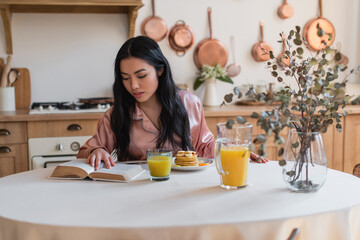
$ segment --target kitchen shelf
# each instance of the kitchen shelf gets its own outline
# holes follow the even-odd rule
[[[111,13],[128,14],[128,38],[134,37],[135,25],[139,7],[140,9],[143,5],[142,0],[0,0],[0,9],[4,27],[7,54],[13,54],[11,23],[11,17],[12,13]]]

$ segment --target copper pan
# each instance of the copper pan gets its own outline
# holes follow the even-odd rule
[[[322,49],[326,46],[331,46],[335,39],[335,31],[334,27],[330,21],[324,18],[323,19],[322,10],[322,0],[319,0],[319,8],[320,16],[312,19],[308,21],[305,25],[303,29],[303,38],[307,41],[308,45],[309,48],[313,51],[317,51]],[[320,37],[317,33],[318,31],[317,27],[318,23],[320,27],[325,33],[324,35]],[[330,35],[332,35],[331,39],[329,41]],[[321,42],[325,41],[326,45]]]
[[[270,58],[270,56],[269,52],[274,50],[273,49],[272,46],[267,43],[264,41],[263,32],[263,23],[261,20],[260,25],[260,31],[261,39],[252,46],[251,53],[255,61],[259,62],[268,61]],[[266,55],[264,51],[264,49],[266,51]]]
[[[190,27],[186,25],[184,21],[180,20],[176,22],[176,23],[170,30],[168,37],[168,41],[171,48],[175,51],[178,56],[183,56],[193,45],[195,40],[195,36],[194,33]]]
[[[290,58],[285,52],[287,47],[286,38],[286,37],[283,33],[282,40],[283,41],[282,48],[282,52],[278,55],[277,59],[278,63],[279,66],[284,67],[289,67],[290,65]]]
[[[277,11],[278,15],[281,19],[285,19],[289,18],[293,16],[294,10],[292,6],[287,3],[287,0],[283,0],[283,2],[279,7]]]
[[[155,15],[155,0],[152,0],[152,16],[147,17],[142,23],[141,26],[141,34],[149,37],[158,42],[165,38],[167,34],[168,30],[166,24],[163,19]]]
[[[213,38],[211,18],[211,9],[209,6],[208,11],[208,18],[210,30],[210,38],[207,38],[201,41],[196,47],[194,53],[194,59],[195,63],[199,70],[200,69],[201,69],[203,65],[207,65],[214,66],[218,64],[223,67],[225,66],[228,60],[228,52],[226,48],[223,43],[222,43],[218,40]]]

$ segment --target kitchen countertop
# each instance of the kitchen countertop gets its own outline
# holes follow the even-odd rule
[[[29,109],[20,109],[22,110],[10,111],[0,111],[0,122],[10,122],[33,121],[46,121],[59,120],[94,119],[99,119],[104,113],[75,113],[53,114],[29,114]],[[255,112],[259,112],[265,109],[272,109],[268,106],[243,106],[231,104],[226,106],[218,107],[204,107],[205,117],[212,117],[233,116],[237,116],[239,115],[244,116],[248,116]],[[360,105],[350,105],[345,108],[348,114],[360,114]]]

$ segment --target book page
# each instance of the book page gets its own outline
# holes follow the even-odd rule
[[[103,180],[115,180],[122,181],[126,182],[139,175],[143,172],[146,171],[139,165],[131,165],[119,163],[115,163],[115,166],[114,166],[109,169],[108,170],[105,166],[89,174],[90,177],[94,179]]]
[[[86,163],[86,159],[78,159],[71,161],[61,164],[57,166],[56,167],[50,177],[54,177],[61,178],[61,177],[66,178],[85,178],[89,173],[94,171],[94,167],[92,167],[88,164]]]

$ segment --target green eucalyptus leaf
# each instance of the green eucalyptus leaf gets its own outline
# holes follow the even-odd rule
[[[302,43],[303,42],[299,39],[294,39],[293,41],[295,45],[296,45],[300,46]]]
[[[335,55],[335,57],[334,57],[336,61],[340,61],[342,57],[341,53],[339,52],[338,51]]]
[[[283,155],[284,151],[284,148],[280,148],[279,152],[278,150],[278,155],[279,157]],[[284,164],[285,166],[286,162],[285,160],[281,160],[281,161],[285,161],[283,163],[285,162],[285,164]],[[280,164],[280,166],[284,166],[283,165]]]
[[[236,119],[237,123],[242,124],[246,123],[247,122],[246,118],[245,118],[241,116],[236,116]]]
[[[278,75],[279,74],[275,71],[272,71],[271,73],[273,77],[277,77]]]
[[[241,94],[240,88],[239,87],[235,87],[233,90],[234,94],[238,96],[240,94]]]
[[[297,141],[293,144],[291,144],[292,148],[296,148],[299,147],[299,142]]]
[[[231,103],[233,99],[233,95],[231,92],[230,94],[226,94],[224,97],[225,102],[227,103]]]
[[[279,161],[279,165],[281,166],[285,166],[286,164],[286,160],[283,159]],[[280,154],[280,156],[281,156],[281,155]]]
[[[263,134],[259,134],[259,136],[258,134],[256,138],[259,143],[265,143],[266,141],[266,136]]]
[[[253,118],[259,118],[260,116],[258,113],[254,112],[253,112],[250,117]]]
[[[299,47],[296,49],[296,50],[298,54],[302,55],[304,52],[303,48]]]
[[[286,176],[287,175],[291,177],[295,175],[295,171],[293,170],[286,172]]]
[[[228,119],[226,124],[226,128],[228,129],[232,129],[233,123],[234,125],[234,120],[232,119]]]

